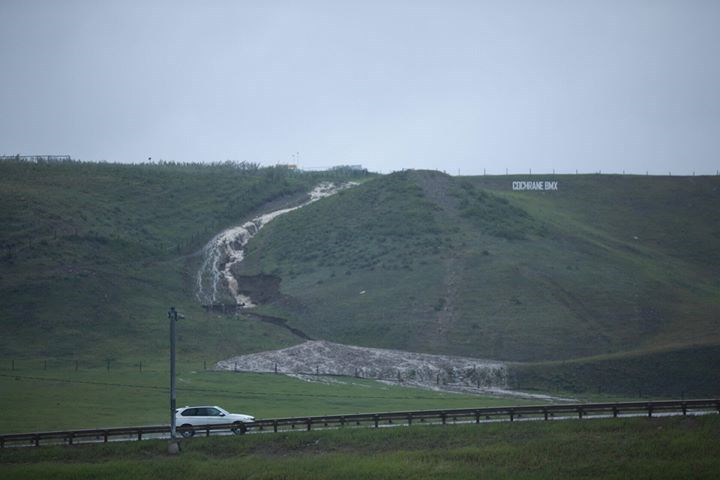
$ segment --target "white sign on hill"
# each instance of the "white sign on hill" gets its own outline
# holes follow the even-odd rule
[[[512,181],[512,190],[517,191],[533,190],[550,191],[558,191],[558,181]]]

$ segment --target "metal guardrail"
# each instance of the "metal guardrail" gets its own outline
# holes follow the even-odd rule
[[[599,415],[615,417],[645,412],[649,418],[658,413],[673,413],[685,415],[689,413],[703,411],[720,411],[720,399],[691,399],[658,401],[599,403],[535,405],[396,412],[263,419],[243,424],[238,430],[238,424],[219,424],[192,427],[194,432],[209,435],[234,431],[239,433],[269,431],[275,432],[300,429],[306,430],[355,426],[362,426],[378,428],[383,425],[402,424],[410,426],[414,423],[434,423],[479,422],[496,419],[511,420],[530,417],[547,420],[559,415],[576,415],[580,419]],[[107,442],[111,439],[120,440],[133,440],[170,435],[169,425],[150,426],[9,434],[0,434],[0,447],[17,446],[39,446],[43,444],[73,444],[83,442]]]

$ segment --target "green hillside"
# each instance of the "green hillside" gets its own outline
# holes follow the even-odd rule
[[[543,177],[560,183],[557,191],[511,191],[512,182],[523,177],[488,177],[454,178],[436,172],[408,171],[377,178],[340,195],[278,219],[252,241],[241,274],[269,273],[281,277],[283,297],[260,309],[285,318],[310,336],[344,343],[526,362],[557,361],[634,352],[692,351],[697,345],[716,347],[720,341],[720,177],[657,177],[582,175]],[[712,358],[720,360],[720,350],[714,347]],[[706,372],[708,364],[695,365]]]
[[[166,311],[174,304],[189,317],[179,330],[182,358],[208,358],[293,344],[295,338],[282,329],[240,318],[213,318],[205,315],[195,301],[193,279],[202,246],[220,230],[245,220],[252,214],[296,202],[320,181],[346,174],[298,174],[283,168],[259,168],[249,164],[191,165],[162,164],[128,165],[98,163],[1,161],[0,172],[0,322],[4,333],[0,338],[0,359],[73,358],[102,365],[108,359],[120,361],[165,358],[168,349]]]
[[[472,356],[513,362],[513,384],[526,388],[676,395],[680,392],[718,393],[720,360],[720,177],[658,177],[601,175],[451,177],[437,172],[407,171],[379,177],[342,172],[309,174],[250,165],[123,165],[70,162],[35,163],[0,161],[0,320],[4,333],[0,339],[0,360],[77,359],[100,367],[107,362],[165,362],[167,352],[166,309],[174,304],[188,316],[178,331],[181,359],[212,362],[236,354],[288,346],[302,341],[297,335],[355,345]],[[245,261],[234,271],[244,289],[263,301],[254,313],[272,317],[275,323],[259,322],[257,315],[225,316],[205,313],[195,298],[194,277],[202,261],[200,250],[215,234],[263,212],[297,204],[311,188],[326,179],[362,181],[357,186],[277,218],[249,243]],[[557,180],[557,191],[512,191],[512,181]]]

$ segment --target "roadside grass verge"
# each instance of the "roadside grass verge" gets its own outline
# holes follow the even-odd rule
[[[219,405],[233,412],[247,413],[259,418],[271,418],[398,411],[482,407],[539,403],[527,400],[447,393],[383,384],[372,380],[340,377],[319,377],[324,383],[304,381],[282,375],[203,371],[186,365],[180,367],[178,375],[177,405]],[[168,424],[169,378],[167,371],[157,370],[132,371],[124,370],[25,370],[9,371],[3,368],[0,372],[0,410],[4,413],[0,418],[0,432],[5,433],[91,428]]]
[[[200,438],[184,441],[182,453],[176,457],[167,456],[167,442],[149,441],[109,445],[7,449],[0,451],[0,471],[6,479],[43,478],[70,478],[203,479],[256,478],[260,479],[401,478],[425,479],[436,478],[530,478],[534,479],[581,478],[669,478],[716,478],[720,463],[720,416],[697,417],[605,419],[450,426],[434,426],[382,429],[345,429],[330,431]]]

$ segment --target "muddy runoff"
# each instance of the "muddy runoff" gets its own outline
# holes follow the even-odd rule
[[[344,383],[342,379],[332,377],[351,377],[372,379],[385,382],[442,391],[538,399],[553,401],[569,401],[574,400],[516,391],[508,389],[507,365],[503,362],[467,357],[425,354],[395,350],[352,346],[324,341],[309,341],[288,348],[232,357],[217,363],[213,369],[223,371],[251,372],[284,374],[310,381],[318,381],[326,383]]]
[[[241,225],[223,231],[214,237],[203,249],[203,262],[196,276],[196,297],[204,305],[223,304],[230,300],[240,308],[248,309],[271,300],[272,291],[278,289],[274,279],[266,276],[252,277],[241,277],[235,273],[239,264],[243,261],[245,246],[263,227],[276,218],[327,197],[357,184],[353,182],[338,184],[323,182],[309,192],[307,200],[299,205],[269,212],[258,216]]]

